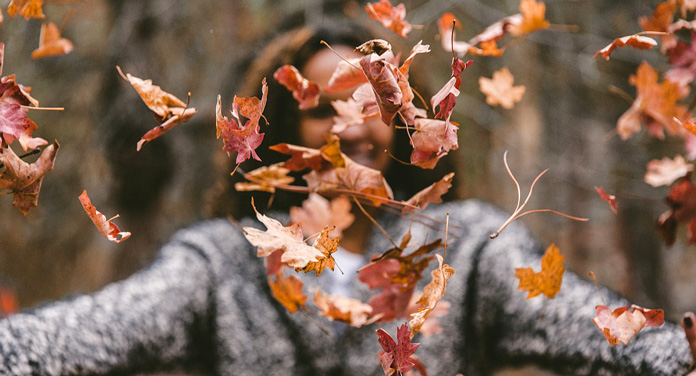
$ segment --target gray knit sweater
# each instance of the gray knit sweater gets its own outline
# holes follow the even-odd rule
[[[335,325],[317,315],[290,314],[271,297],[262,263],[237,226],[226,220],[213,220],[180,231],[162,250],[153,265],[125,280],[111,285],[96,293],[46,305],[30,312],[16,314],[0,322],[0,374],[125,374],[178,367],[206,373],[226,375],[376,375],[383,374],[376,357],[380,349],[375,331],[380,326],[395,336],[396,327],[407,320],[332,331]],[[505,220],[505,215],[479,200],[445,204],[428,211],[428,215],[442,220],[449,211],[451,228],[446,260],[456,271],[447,288],[445,299],[452,303],[449,314],[439,319],[444,331],[434,336],[413,338],[421,344],[416,353],[431,375],[486,374],[498,366],[531,363],[569,374],[611,374],[674,375],[685,374],[692,360],[682,329],[672,324],[642,330],[628,345],[611,347],[591,320],[599,298],[594,286],[566,271],[560,293],[552,301],[542,297],[526,300],[526,293],[518,290],[513,268],[530,266],[538,271],[542,249],[522,226],[514,224],[493,241],[487,236]],[[409,228],[408,219],[382,218],[381,223],[397,242]],[[442,237],[441,233],[414,223],[414,245]],[[369,252],[379,253],[391,247],[389,241],[376,230],[371,235]],[[608,291],[604,291],[611,309],[629,303]],[[309,286],[326,281],[312,273],[301,277]],[[371,292],[356,282],[354,294],[366,300]],[[431,278],[427,272],[424,283]]]

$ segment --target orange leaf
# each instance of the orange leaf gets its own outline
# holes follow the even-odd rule
[[[545,255],[541,258],[541,271],[537,273],[530,268],[515,268],[515,275],[520,281],[518,289],[524,291],[528,291],[529,293],[526,299],[530,299],[543,293],[548,299],[553,299],[560,289],[563,275],[565,270],[563,264],[565,257],[559,253],[559,249],[553,244],[547,248]]]
[[[372,312],[372,307],[368,304],[363,303],[356,299],[346,297],[339,295],[322,295],[320,291],[317,291],[314,296],[314,302],[319,310],[320,314],[332,320],[346,323],[354,327],[360,327],[369,323],[368,318]]]
[[[56,140],[54,143],[43,150],[38,160],[31,164],[25,162],[15,154],[9,146],[4,148],[0,149],[0,162],[4,165],[5,169],[0,175],[0,190],[6,190],[14,194],[13,205],[20,209],[25,216],[30,209],[37,206],[39,193],[44,175],[53,169],[57,152],[60,146]]]
[[[423,288],[423,294],[416,304],[422,306],[416,313],[412,314],[412,318],[409,322],[410,332],[410,338],[412,338],[418,333],[428,317],[435,309],[441,298],[445,295],[447,283],[449,279],[456,271],[447,264],[443,264],[443,258],[438,253],[436,256],[438,260],[439,267],[431,272],[432,280]]]
[[[31,55],[32,59],[38,59],[51,56],[69,54],[73,49],[73,45],[71,41],[60,36],[60,32],[56,25],[52,22],[42,24],[41,29],[39,47],[33,51]]]
[[[106,217],[93,206],[90,199],[85,189],[79,197],[79,199],[84,209],[99,231],[103,235],[109,240],[118,243],[129,238],[131,236],[131,232],[122,232],[117,225],[111,222],[114,219],[118,217],[118,215],[108,220],[107,221]]]
[[[303,282],[296,277],[291,275],[286,278],[281,273],[275,274],[275,281],[268,277],[268,281],[273,297],[279,302],[291,313],[296,312],[300,307],[304,307],[307,297],[302,291],[303,286]]]
[[[444,176],[442,179],[435,183],[418,192],[406,202],[408,204],[412,206],[416,206],[423,210],[429,203],[441,203],[442,201],[441,196],[447,193],[451,187],[454,174],[453,172]],[[402,209],[402,214],[413,210],[407,206]]]
[[[651,17],[640,17],[639,23],[644,31],[655,31],[664,32],[668,31],[673,19],[676,8],[676,3],[672,0],[668,0],[657,5],[657,6]]]
[[[338,250],[339,238],[329,238],[329,228],[327,225],[322,231],[320,235],[312,246],[324,256],[315,261],[309,261],[305,267],[297,267],[294,269],[298,272],[301,270],[307,273],[314,271],[318,277],[326,267],[333,271],[335,264],[335,259],[330,255]]]
[[[11,18],[13,18],[18,14],[28,20],[32,18],[42,19],[46,17],[42,10],[43,0],[12,0],[9,5],[7,11]]]
[[[306,80],[294,66],[290,65],[284,65],[276,70],[272,76],[281,84],[291,91],[293,96],[299,103],[299,110],[305,110],[313,108],[317,106],[319,102],[320,89],[317,83]]]
[[[653,39],[649,37],[642,36],[634,34],[635,35],[626,36],[616,39],[611,43],[597,52],[593,57],[596,57],[601,55],[604,59],[609,60],[611,52],[618,48],[629,46],[633,48],[646,50],[658,45],[657,42]]]
[[[542,2],[538,2],[535,0],[521,0],[519,7],[520,12],[522,15],[522,20],[520,24],[514,25],[516,24],[511,25],[509,30],[512,36],[516,36],[528,34],[539,30],[546,29],[551,25],[545,18],[545,4]]]
[[[253,182],[240,182],[235,184],[235,189],[238,191],[263,191],[271,193],[275,192],[275,186],[291,184],[294,180],[293,176],[288,176],[289,170],[278,163],[268,166],[263,166],[245,174],[246,178],[253,180]],[[305,231],[309,233],[317,232],[319,231]]]
[[[344,230],[351,226],[355,218],[351,212],[351,204],[349,199],[345,196],[340,196],[330,201],[316,193],[310,193],[308,198],[304,200],[301,207],[290,207],[290,218],[293,223],[299,223],[304,233],[310,234],[320,232],[324,226],[328,226],[333,228],[328,234],[333,237],[341,237]]]
[[[405,20],[406,10],[404,5],[402,2],[394,8],[389,0],[380,0],[379,2],[373,3],[369,3],[364,9],[372,19],[379,21],[383,26],[391,30],[402,37],[407,39],[407,34],[412,30],[412,26]]]
[[[596,308],[596,317],[592,319],[608,341],[611,347],[621,342],[625,345],[643,328],[647,326],[661,326],[664,322],[664,312],[660,309],[647,309],[634,305],[630,307],[622,307],[618,308],[612,312],[610,308],[604,305],[598,305]]]
[[[499,105],[506,109],[512,109],[517,102],[521,101],[526,89],[525,86],[513,86],[514,77],[506,67],[493,73],[492,79],[484,77],[479,77],[480,91],[486,95],[486,102],[493,107]]]

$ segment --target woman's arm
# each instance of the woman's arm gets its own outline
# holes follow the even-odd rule
[[[0,322],[0,374],[49,374],[53,375],[76,374],[95,374],[143,371],[163,365],[177,365],[189,361],[203,347],[213,356],[211,347],[204,342],[210,341],[209,295],[212,279],[208,257],[194,245],[174,241],[162,249],[157,259],[151,266],[123,281],[109,285],[97,293],[52,303],[29,312],[13,315]]]

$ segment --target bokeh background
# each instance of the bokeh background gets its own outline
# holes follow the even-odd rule
[[[325,13],[340,11],[376,29],[382,28],[362,11],[363,2],[304,0],[189,1],[167,0],[88,1],[44,4],[47,20],[62,26],[63,34],[76,46],[72,54],[31,61],[30,52],[38,46],[41,21],[7,17],[0,28],[0,42],[7,44],[2,75],[16,74],[18,82],[32,87],[32,94],[43,106],[64,107],[64,112],[34,111],[30,115],[40,128],[34,135],[61,143],[54,171],[45,176],[38,205],[25,216],[11,205],[11,195],[0,197],[0,285],[13,288],[21,308],[29,308],[54,299],[94,291],[149,264],[160,247],[177,229],[209,216],[208,193],[227,171],[227,157],[215,135],[215,97],[220,94],[230,102],[240,79],[239,67],[259,46],[259,39],[274,32],[288,14],[299,14],[312,23],[323,23]],[[664,70],[666,61],[657,51],[618,50],[608,62],[592,56],[614,38],[639,32],[638,17],[650,15],[658,1],[548,0],[546,18],[559,27],[536,33],[508,50],[502,58],[474,57],[474,63],[463,75],[463,87],[452,119],[460,124],[460,149],[450,155],[460,178],[459,197],[486,199],[511,212],[517,200],[514,185],[503,169],[504,150],[524,192],[538,172],[550,168],[537,187],[528,208],[550,208],[591,219],[585,224],[549,214],[534,214],[522,219],[545,245],[555,243],[567,257],[566,267],[584,277],[591,270],[607,285],[646,307],[664,308],[668,317],[677,320],[684,311],[696,309],[696,248],[687,246],[684,227],[675,246],[667,249],[656,236],[655,221],[665,207],[666,188],[654,189],[642,181],[647,161],[683,152],[683,144],[678,139],[655,140],[642,132],[622,142],[614,131],[617,119],[631,104],[610,90],[611,85],[635,95],[627,80],[643,59]],[[416,57],[413,68],[426,71],[434,91],[449,79],[451,55],[442,50],[437,34],[437,18],[445,11],[453,12],[464,24],[457,38],[464,41],[500,18],[517,12],[518,0],[405,0],[408,21],[419,26],[406,39],[381,31],[404,54],[421,38],[434,52]],[[136,152],[138,138],[157,123],[130,85],[118,77],[116,65],[137,77],[146,78],[182,99],[191,91],[191,106],[199,109],[196,117]],[[476,80],[505,66],[512,70],[516,84],[528,87],[524,98],[512,111],[488,106]],[[133,233],[131,239],[116,245],[100,236],[76,198],[86,188],[95,206],[109,217],[119,212],[118,226]],[[618,215],[613,214],[593,189],[600,185],[619,199]]]

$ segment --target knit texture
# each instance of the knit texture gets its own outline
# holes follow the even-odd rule
[[[220,219],[200,223],[176,234],[151,266],[123,281],[108,286],[96,293],[53,303],[0,321],[0,375],[124,374],[176,368],[223,375],[383,375],[376,357],[380,349],[375,330],[381,327],[395,337],[396,327],[408,319],[356,328],[341,327],[311,312],[317,312],[309,300],[306,314],[289,314],[271,295],[262,261],[244,238],[239,225]],[[493,241],[487,237],[505,220],[506,215],[478,200],[442,204],[425,212],[430,217],[443,220],[451,213],[446,262],[456,270],[448,285],[445,299],[451,303],[449,315],[439,318],[443,333],[425,337],[419,334],[412,340],[422,344],[415,353],[432,375],[486,375],[499,366],[532,363],[566,374],[619,375],[678,375],[686,373],[692,358],[682,329],[673,324],[644,329],[627,345],[610,346],[591,320],[599,298],[594,286],[566,271],[560,293],[552,301],[542,297],[526,300],[526,293],[518,290],[513,268],[531,266],[538,271],[542,250],[523,226],[514,223]],[[379,221],[397,243],[409,229],[409,219],[385,215]],[[444,237],[443,231],[412,223],[413,245]],[[368,254],[378,254],[392,247],[387,238],[375,229],[370,235]],[[310,290],[329,280],[311,273],[298,275]],[[611,309],[630,303],[608,291],[602,291]],[[373,292],[355,282],[352,295],[366,301]],[[436,265],[432,262],[419,288],[430,280],[430,272]],[[241,224],[262,227],[248,219]]]

